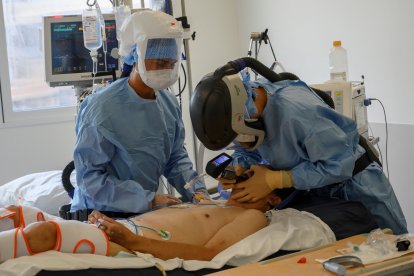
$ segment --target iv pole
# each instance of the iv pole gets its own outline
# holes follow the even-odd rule
[[[192,78],[191,65],[191,59],[189,45],[189,38],[183,40],[186,60],[187,74],[188,81],[189,97],[189,103],[190,101],[192,96],[193,90]],[[195,167],[198,174],[200,175],[203,173],[202,162],[203,162],[204,148],[201,144],[200,147],[200,153],[197,149],[197,145],[198,141],[193,130],[192,132],[193,147],[195,162]],[[182,17],[186,17],[185,0],[181,0],[181,3]]]

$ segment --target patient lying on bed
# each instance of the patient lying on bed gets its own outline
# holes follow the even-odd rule
[[[150,254],[161,259],[181,258],[187,260],[210,260],[220,252],[239,241],[263,228],[268,224],[264,212],[279,204],[282,200],[275,194],[270,194],[269,196],[255,203],[238,203],[230,198],[225,205],[217,204],[202,204],[198,205],[186,204],[176,205],[146,213],[142,215],[118,222],[96,211],[89,216],[89,224],[73,221],[56,220],[48,215],[40,212],[29,215],[35,223],[29,223],[29,219],[24,216],[23,208],[15,206],[6,207],[10,214],[0,219],[0,229],[8,229],[4,225],[7,218],[14,228],[0,233],[0,262],[23,255],[30,255],[50,250],[57,250],[70,253],[91,253],[114,256],[121,251],[137,251]],[[236,194],[238,190],[233,190],[232,195]]]

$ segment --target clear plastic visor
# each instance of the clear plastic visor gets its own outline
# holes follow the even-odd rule
[[[147,40],[147,44],[145,53],[144,57],[144,61],[145,71],[151,72],[149,71],[170,70],[174,70],[178,66],[180,66],[181,56],[181,38],[153,38]]]

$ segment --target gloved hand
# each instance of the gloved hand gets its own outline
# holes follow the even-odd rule
[[[253,173],[251,177],[247,180],[234,185],[234,187],[240,188],[244,189],[242,191],[234,195],[233,198],[239,202],[255,202],[262,198],[266,197],[270,193],[275,189],[291,188],[293,185],[290,171],[273,171],[264,166],[258,165],[252,165],[249,171],[249,174]]]
[[[182,201],[176,197],[168,194],[157,194],[152,201],[151,205],[151,209],[157,209],[159,208],[182,203]]]

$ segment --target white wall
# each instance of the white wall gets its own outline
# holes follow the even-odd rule
[[[414,1],[406,0],[395,1],[389,0],[312,0],[291,0],[287,1],[277,0],[239,0],[239,31],[241,39],[240,44],[247,45],[251,31],[263,31],[269,27],[269,35],[277,57],[287,70],[296,74],[308,83],[318,83],[326,81],[329,77],[328,56],[333,40],[341,40],[348,53],[350,80],[360,80],[361,74],[365,75],[366,92],[368,97],[380,99],[385,106],[388,122],[389,134],[388,155],[390,179],[408,221],[409,230],[414,231],[414,205],[412,198],[414,173],[411,158],[414,154],[412,143],[414,139],[414,112],[412,106],[414,99],[412,81],[414,58],[414,18],[412,14],[414,7]],[[383,110],[378,102],[374,102],[368,109],[368,116],[374,135],[380,137],[383,156],[385,153],[385,130]],[[271,65],[270,49],[263,48],[263,54],[259,59]]]
[[[189,21],[191,25],[191,30],[196,32],[196,37],[195,41],[190,41],[192,62],[193,81],[195,86],[204,75],[215,70],[219,66],[223,65],[228,61],[240,57],[239,35],[238,30],[239,19],[235,8],[238,4],[239,0],[225,0],[227,1],[213,0],[206,1],[200,0],[186,0],[186,10]]]
[[[262,30],[269,27],[269,35],[278,58],[285,66],[288,71],[292,71],[308,82],[322,82],[328,80],[328,56],[333,40],[341,40],[348,52],[350,80],[360,80],[361,74],[365,75],[367,93],[369,97],[376,97],[382,100],[387,109],[389,122],[396,123],[414,124],[414,118],[411,104],[414,100],[414,90],[411,84],[411,77],[413,73],[414,55],[414,18],[412,14],[414,7],[414,2],[409,0],[394,1],[390,0],[315,0],[311,1],[301,0],[282,1],[278,0],[239,0],[239,25],[242,45],[248,44],[249,32]],[[382,109],[369,110],[369,116],[372,121],[383,122]]]
[[[65,123],[49,124],[26,127],[20,127],[0,128],[0,185],[19,177],[30,173],[54,170],[61,170],[73,159],[72,152],[75,139],[74,130],[74,122],[67,122]]]

